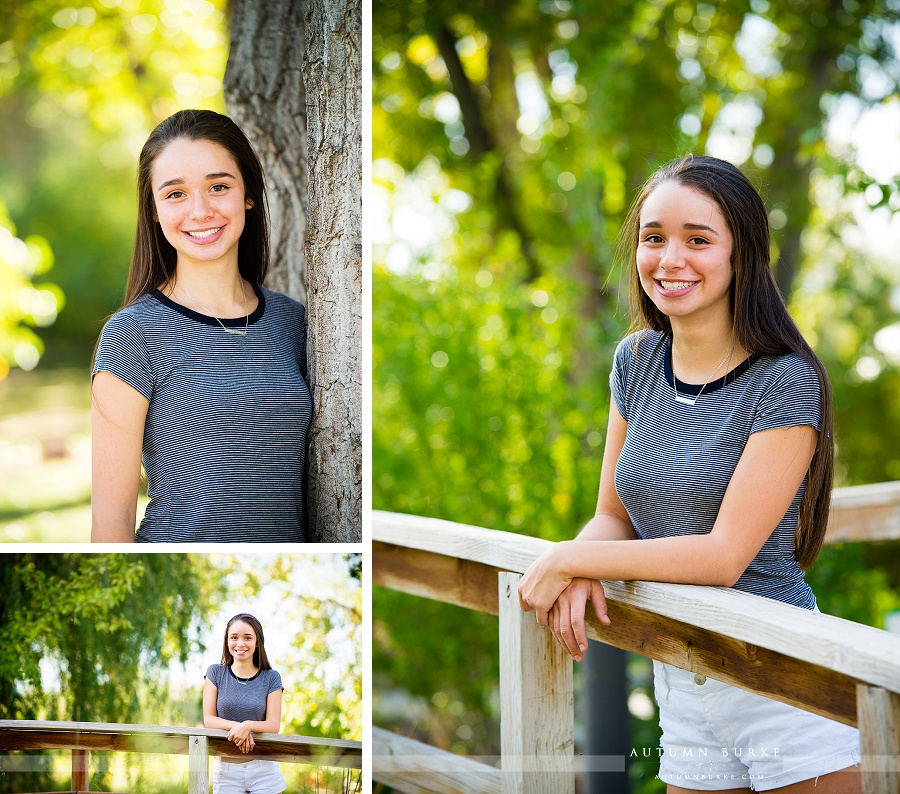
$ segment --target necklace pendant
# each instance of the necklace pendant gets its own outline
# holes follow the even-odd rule
[[[675,398],[676,402],[692,406],[696,405],[697,398],[684,395],[676,393]]]
[[[248,334],[246,329],[233,328],[229,328],[223,325],[223,330],[227,333],[234,335],[245,336]]]

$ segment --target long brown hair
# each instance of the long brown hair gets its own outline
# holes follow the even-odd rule
[[[732,164],[714,157],[688,155],[662,167],[648,179],[634,200],[620,234],[619,249],[621,260],[631,271],[630,295],[634,329],[644,328],[671,333],[671,319],[660,311],[642,288],[635,264],[639,235],[640,213],[647,198],[661,184],[671,181],[704,194],[717,204],[727,224],[733,240],[732,258],[733,278],[730,298],[735,338],[751,355],[772,356],[796,353],[816,370],[821,390],[821,422],[817,448],[810,465],[805,493],[801,501],[796,539],[796,558],[804,570],[812,566],[823,544],[830,509],[834,462],[832,389],[825,368],[804,338],[789,314],[770,269],[770,234],[767,213],[761,196],[746,176]]]
[[[262,166],[248,139],[234,121],[227,116],[208,110],[181,110],[166,119],[154,129],[140,152],[137,177],[138,199],[137,228],[126,289],[124,305],[128,306],[140,297],[170,280],[174,274],[177,258],[175,250],[166,239],[158,223],[154,221],[155,209],[151,181],[152,171],[155,160],[167,145],[176,139],[205,140],[223,146],[235,160],[243,179],[246,197],[253,205],[246,211],[244,227],[238,247],[238,263],[240,274],[252,284],[263,285],[269,263],[269,226]]]
[[[253,656],[253,663],[261,671],[272,669],[265,651],[263,629],[258,619],[247,613],[239,613],[230,619],[226,626],[223,643],[222,665],[229,666],[233,665],[234,659],[228,648],[228,639],[230,628],[235,622],[244,622],[251,626],[256,635],[256,646]]]

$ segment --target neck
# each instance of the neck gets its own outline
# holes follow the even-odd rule
[[[677,318],[673,318],[672,324],[673,344],[672,364],[677,378],[687,383],[701,383],[721,377],[749,356],[736,339],[730,318],[725,322],[698,324],[677,323]]]
[[[173,278],[161,288],[162,292],[176,301],[205,314],[211,313],[215,316],[233,317],[248,314],[251,304],[255,304],[253,288],[244,282],[235,263],[231,265],[210,263],[200,267],[178,261]]]
[[[248,678],[253,676],[259,669],[254,665],[252,661],[244,662],[238,662],[236,659],[232,664],[232,672],[236,675],[242,678]]]

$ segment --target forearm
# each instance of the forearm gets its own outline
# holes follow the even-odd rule
[[[241,722],[226,719],[211,715],[204,716],[204,726],[207,728],[217,728],[227,730],[239,725],[246,725],[252,732],[259,733],[276,733],[280,732],[280,723],[273,720],[255,721],[250,720]]]
[[[92,514],[91,537],[91,542],[122,543],[135,543],[135,518],[133,514],[130,519],[125,515],[95,509]]]
[[[641,580],[689,584],[732,586],[744,570],[743,562],[728,545],[712,534],[702,534],[625,542],[606,540],[594,540],[586,549],[580,534],[577,540],[558,543],[551,553],[555,558],[553,565],[565,579],[584,578],[628,581]]]
[[[630,521],[612,513],[596,513],[585,525],[576,537],[576,541],[604,541],[633,540],[637,537]]]
[[[280,723],[273,720],[265,720],[263,721],[246,721],[244,724],[248,726],[251,731],[258,733],[280,733]]]
[[[239,722],[218,717],[214,715],[204,715],[204,727],[209,728],[215,728],[228,730],[240,724]]]

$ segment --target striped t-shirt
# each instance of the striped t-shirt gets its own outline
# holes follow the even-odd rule
[[[255,287],[259,304],[247,320],[247,336],[226,333],[215,318],[199,314],[154,291],[114,314],[103,329],[92,373],[106,370],[134,388],[150,401],[143,438],[143,459],[150,501],[136,535],[137,542],[302,542],[303,479],[307,432],[312,418],[312,402],[306,379],[305,309],[301,304],[277,292]],[[222,320],[226,327],[244,329],[244,317]]]
[[[646,330],[629,336],[618,345],[610,383],[616,406],[628,424],[625,442],[615,469],[615,488],[640,539],[711,532],[726,490],[750,435],[767,429],[799,425],[821,426],[820,386],[814,367],[797,355],[752,357],[722,378],[705,386],[693,406],[675,400],[675,393],[696,397],[702,387],[674,381],[671,363],[671,335]],[[734,588],[812,610],[816,602],[795,557],[795,538],[805,479],[790,507]]]
[[[236,722],[251,721],[265,721],[267,712],[267,698],[271,692],[284,689],[280,674],[272,669],[259,671],[250,678],[244,679],[235,675],[231,666],[220,664],[209,665],[205,676],[217,688],[216,707],[216,716]]]

